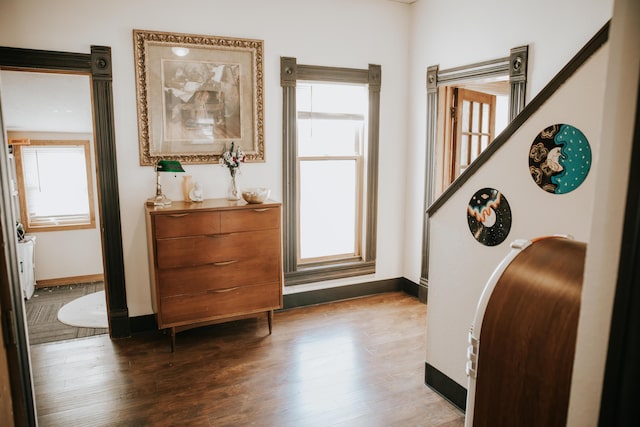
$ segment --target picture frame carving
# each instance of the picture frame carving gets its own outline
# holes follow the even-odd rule
[[[262,40],[151,31],[133,29],[140,160],[140,165],[155,165],[159,160],[168,159],[177,160],[184,164],[197,164],[218,163],[223,151],[233,142],[242,148],[248,162],[264,162],[263,44]]]

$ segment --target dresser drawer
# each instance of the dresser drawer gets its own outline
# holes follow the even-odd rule
[[[155,238],[166,238],[186,236],[215,234],[220,232],[220,212],[192,212],[188,213],[181,213],[154,215],[155,233]]]
[[[205,321],[220,318],[271,310],[280,307],[280,291],[278,283],[274,283],[247,287],[239,287],[212,291],[200,294],[161,298],[161,306],[159,322],[161,328],[177,326],[183,324]]]
[[[220,212],[221,218],[221,232],[224,233],[270,229],[280,228],[280,208],[259,208],[255,208]]]
[[[281,260],[276,254],[254,257],[233,262],[214,264],[209,264],[201,266],[158,270],[158,289],[161,298],[165,297],[201,293],[213,290],[253,285],[271,282],[279,282],[281,274],[280,270]]]
[[[268,254],[279,253],[280,249],[279,230],[273,229],[242,233],[233,233],[165,239],[158,239],[156,243],[157,268],[162,269],[179,267],[196,266],[206,264],[235,261]]]

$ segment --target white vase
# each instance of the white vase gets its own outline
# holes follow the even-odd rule
[[[231,177],[228,188],[227,197],[228,200],[240,200],[241,196],[241,194],[236,175],[237,170],[232,170],[231,173]]]

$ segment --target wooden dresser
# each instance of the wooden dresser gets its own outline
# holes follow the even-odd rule
[[[177,201],[166,207],[145,206],[153,308],[156,315],[159,329],[170,329],[172,352],[175,348],[175,336],[180,330],[266,313],[270,334],[272,329],[273,310],[282,307],[281,204],[271,201],[261,204],[247,204],[243,201],[229,201],[225,199],[210,199],[198,203]]]

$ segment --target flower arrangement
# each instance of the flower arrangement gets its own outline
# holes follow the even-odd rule
[[[230,148],[222,153],[222,155],[219,161],[220,165],[228,167],[231,174],[232,178],[235,178],[236,173],[239,168],[241,163],[245,161],[246,157],[245,153],[241,149],[239,145],[236,147],[234,142],[232,142]]]

